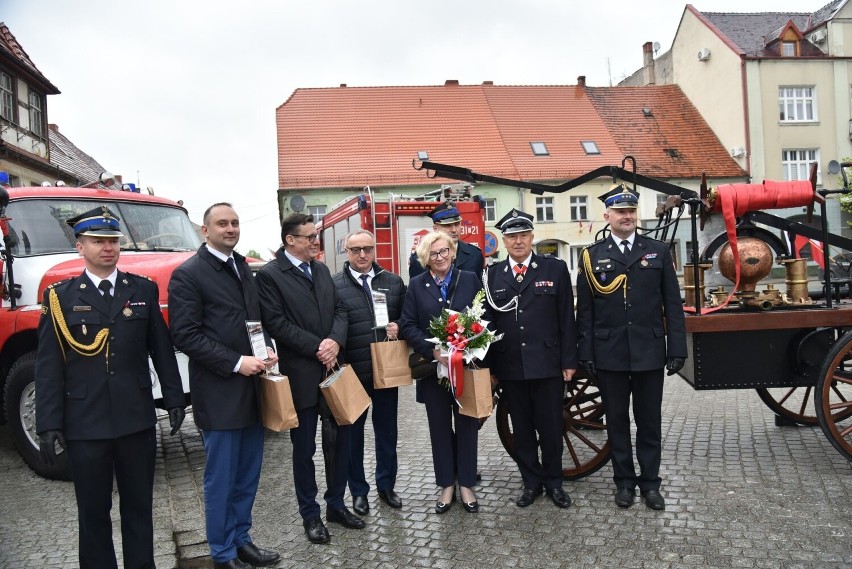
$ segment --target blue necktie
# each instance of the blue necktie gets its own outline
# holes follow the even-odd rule
[[[308,279],[312,281],[312,277],[309,264],[306,262],[301,262],[300,267],[303,272],[307,277]]]
[[[369,302],[372,303],[373,300],[372,295],[372,291],[368,283],[369,275],[363,274],[359,276],[362,282],[362,286]]]

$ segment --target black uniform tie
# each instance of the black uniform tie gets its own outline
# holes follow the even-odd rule
[[[623,248],[623,252],[625,256],[629,255],[630,251],[630,244],[628,240],[623,240],[622,239],[621,244]]]
[[[99,283],[98,288],[103,292],[103,297],[107,305],[107,306],[111,308],[112,298],[111,290],[112,286],[111,282],[108,280],[103,280]]]
[[[239,272],[236,267],[234,258],[229,256],[226,263],[230,268],[236,275],[239,281],[240,280],[241,280],[239,273]]]

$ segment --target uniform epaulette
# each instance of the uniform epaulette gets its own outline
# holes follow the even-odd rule
[[[47,289],[51,289],[65,284],[72,280],[73,277],[58,281],[47,286]]]
[[[136,274],[134,273],[129,272],[125,272],[125,274],[135,277],[145,279],[151,281],[153,280],[149,277],[150,276]]]

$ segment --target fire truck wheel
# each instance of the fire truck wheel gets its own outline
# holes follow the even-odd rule
[[[70,480],[70,463],[67,453],[57,445],[57,460],[55,465],[49,466],[42,461],[38,445],[38,437],[36,433],[35,388],[35,373],[36,351],[24,355],[13,365],[7,378],[5,389],[5,412],[16,448],[29,467],[37,474],[45,478],[59,480]]]

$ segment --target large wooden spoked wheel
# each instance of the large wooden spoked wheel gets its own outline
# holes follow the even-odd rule
[[[579,479],[594,473],[607,463],[610,457],[610,449],[606,429],[602,398],[596,385],[579,369],[572,382],[567,383],[563,403],[563,477],[568,480]],[[499,398],[496,412],[496,419],[499,437],[503,445],[511,457],[515,460],[513,431],[509,411],[510,403],[504,396]]]
[[[852,461],[852,330],[841,337],[830,351],[821,370],[814,393],[814,404],[819,423],[824,433],[831,443],[847,460]]]
[[[804,330],[791,345],[789,353],[789,364],[801,378],[810,378],[807,385],[771,388],[760,388],[756,390],[759,397],[773,412],[782,417],[801,425],[816,426],[818,422],[814,399],[816,380],[819,376],[820,370],[829,352],[843,333],[842,331],[834,328],[822,328],[815,330]]]

